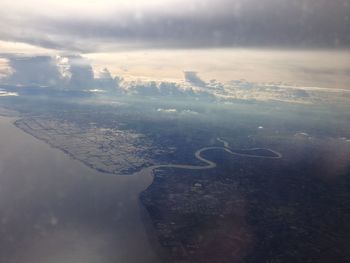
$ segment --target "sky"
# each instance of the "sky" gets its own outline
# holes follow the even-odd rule
[[[77,65],[73,73],[63,69],[62,58],[85,64],[78,71],[88,79],[99,75],[106,67],[113,76],[120,76],[126,79],[143,79],[177,81],[186,78],[186,72],[194,72],[207,81],[214,79],[225,81],[237,79],[245,79],[258,82],[288,82],[300,85],[348,88],[350,67],[349,51],[350,45],[350,0],[166,0],[78,0],[74,1],[36,0],[1,0],[0,8],[0,80],[10,76],[11,83],[40,83],[44,85],[54,84],[77,74]],[[47,70],[46,75],[53,77],[47,80],[31,69],[30,62],[36,70]],[[17,59],[25,56],[33,59],[29,60]],[[60,71],[63,75],[58,77],[56,70]]]

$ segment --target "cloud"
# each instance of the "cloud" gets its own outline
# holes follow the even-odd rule
[[[195,86],[200,87],[206,87],[206,83],[201,79],[198,77],[197,72],[191,71],[185,71],[184,73],[185,79],[187,82]]]
[[[13,85],[30,86],[40,87],[45,86],[57,88],[61,88],[75,90],[84,90],[95,89],[111,90],[115,89],[121,79],[114,79],[110,73],[106,68],[100,72],[99,76],[95,77],[91,64],[88,60],[79,55],[57,56],[33,56],[11,55],[7,55],[5,60],[3,57],[2,61],[7,61],[3,68],[4,75],[1,79],[1,83],[5,83]]]
[[[125,1],[114,1],[88,2],[78,1],[69,5],[63,0],[62,4],[52,1],[47,2],[37,0],[29,5],[27,1],[4,1],[0,5],[0,35],[2,40],[17,41],[54,49],[86,52],[140,48],[192,48],[246,46],[323,47],[350,47],[350,0],[266,0],[262,1],[252,0],[222,0],[212,1],[206,0],[178,1],[137,1],[133,4],[129,4]]]
[[[159,82],[153,81],[130,81],[128,82],[124,82],[121,88],[123,88],[125,93],[134,95],[143,96],[148,96],[169,97],[174,99],[183,98],[181,99],[187,98],[209,100],[213,100],[215,96],[208,91],[196,88],[192,85],[170,82],[163,81]]]
[[[62,83],[62,76],[59,71],[58,67],[52,57],[46,56],[24,57],[10,56],[8,59],[12,74],[8,77],[7,82],[11,84],[22,85],[30,85],[49,86],[58,85]]]
[[[18,96],[18,93],[14,92],[8,92],[0,89],[0,97],[13,96]]]
[[[157,110],[158,112],[173,113],[177,113],[177,110],[172,108],[173,109],[166,109],[158,108]]]
[[[148,97],[165,97],[173,99],[188,99],[230,103],[237,101],[278,101],[307,104],[316,103],[343,102],[348,103],[350,99],[350,91],[343,89],[298,86],[280,82],[276,83],[271,82],[267,83],[250,82],[243,80],[237,80],[222,82],[215,80],[206,82],[199,77],[197,72],[193,71],[184,71],[184,80],[172,81],[145,81],[141,80],[133,81],[127,81],[120,77],[113,77],[109,70],[105,67],[95,75],[89,60],[79,55],[53,56],[33,56],[7,55],[1,60],[10,75],[0,79],[0,84],[6,84],[15,85],[36,87],[48,86],[54,89],[87,90],[99,92],[103,95],[108,91],[108,96],[113,94],[118,95],[127,94]]]
[[[10,68],[8,59],[2,58],[0,56],[0,80],[3,79],[12,74],[11,72],[11,68]]]
[[[120,78],[114,79],[112,76],[110,72],[107,68],[105,68],[99,72],[98,77],[97,75],[94,81],[95,83],[95,87],[98,89],[106,91],[115,91],[115,90],[119,85]]]
[[[94,87],[94,74],[92,68],[92,67],[88,61],[82,57],[77,55],[73,56],[68,56],[69,63],[70,67],[69,69],[71,76],[69,83],[70,88],[75,89],[85,90],[90,89]]]
[[[158,87],[160,94],[161,94],[165,96],[180,96],[184,94],[186,94],[190,96],[194,94],[193,93],[192,89],[186,90],[185,90],[182,88],[177,84],[173,82],[163,82],[165,81],[161,82],[160,83]]]
[[[183,110],[180,110],[172,108],[167,109],[159,108],[158,107],[157,112],[168,113],[176,114],[187,115],[198,115],[199,113],[195,111],[187,109]]]
[[[186,95],[186,91],[181,87],[177,84],[172,82],[167,82],[145,81],[131,81],[129,82],[124,82],[122,86],[123,89],[128,93],[136,95],[151,96],[184,96]]]

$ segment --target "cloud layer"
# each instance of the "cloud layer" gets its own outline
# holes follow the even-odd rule
[[[187,99],[226,103],[230,103],[234,101],[278,101],[307,104],[318,103],[334,103],[338,102],[349,103],[350,99],[350,90],[332,88],[302,87],[281,82],[277,83],[260,83],[243,80],[235,80],[223,82],[216,80],[203,80],[200,74],[194,71],[184,71],[183,80],[175,82],[167,81],[124,80],[120,77],[113,77],[106,67],[95,75],[89,60],[78,55],[56,56],[22,56],[8,55],[6,58],[10,67],[11,74],[0,80],[0,88],[2,88],[2,96],[8,96],[10,92],[25,92],[28,96],[32,90],[27,87],[40,88],[48,94],[63,90],[95,92],[109,97],[118,96],[166,97],[173,99]],[[5,87],[12,87],[8,91]]]
[[[266,0],[262,1],[254,0],[218,0],[214,1],[206,0],[197,0],[187,1],[183,0],[153,1],[119,1],[76,1],[70,4],[66,1],[44,1],[34,0],[29,6],[27,1],[20,0],[16,2],[5,0],[0,4],[0,32],[1,40],[24,42],[39,46],[63,50],[89,52],[137,48],[192,48],[215,47],[250,46],[320,47],[350,47],[350,0]]]

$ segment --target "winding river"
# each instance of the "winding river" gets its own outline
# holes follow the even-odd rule
[[[155,169],[164,168],[191,169],[189,170],[200,170],[213,169],[218,165],[216,163],[203,157],[201,153],[211,150],[222,150],[232,155],[253,158],[277,159],[282,158],[282,154],[274,150],[267,148],[253,148],[243,149],[243,151],[248,151],[265,150],[272,153],[275,156],[267,156],[254,154],[244,153],[235,152],[230,148],[229,143],[221,138],[217,138],[217,141],[223,143],[223,147],[217,147],[219,146],[211,147],[204,147],[196,151],[194,155],[199,160],[206,165],[200,165],[178,164],[155,165],[145,168],[140,171],[133,174],[133,176],[144,176],[151,177],[150,184],[152,183],[153,177],[153,172]]]

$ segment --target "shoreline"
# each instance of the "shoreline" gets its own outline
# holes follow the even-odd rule
[[[131,182],[137,182],[131,186],[136,186],[133,190],[137,199],[137,210],[139,214],[138,216],[145,232],[148,242],[156,256],[160,261],[158,262],[163,262],[169,257],[164,249],[158,241],[157,236],[157,232],[147,209],[140,199],[140,195],[152,185],[155,177],[156,169],[172,168],[177,169],[202,170],[214,169],[218,164],[202,156],[202,153],[213,150],[221,150],[234,156],[238,156],[252,158],[277,159],[282,158],[282,154],[274,150],[266,148],[257,148],[243,149],[244,151],[265,150],[275,155],[273,156],[268,156],[236,152],[230,148],[229,143],[221,138],[217,138],[217,141],[223,143],[223,147],[219,146],[203,147],[197,150],[194,154],[195,158],[203,164],[196,165],[192,164],[168,164],[152,165],[144,167],[137,171],[129,174],[119,174],[111,173],[97,169],[88,163],[77,158],[70,152],[61,148],[38,136],[25,130],[15,122],[20,119],[18,118],[11,118],[12,123],[15,127],[38,140],[48,144],[51,148],[59,150],[64,154],[84,165],[90,169],[103,174],[109,177],[129,178],[127,180]]]

